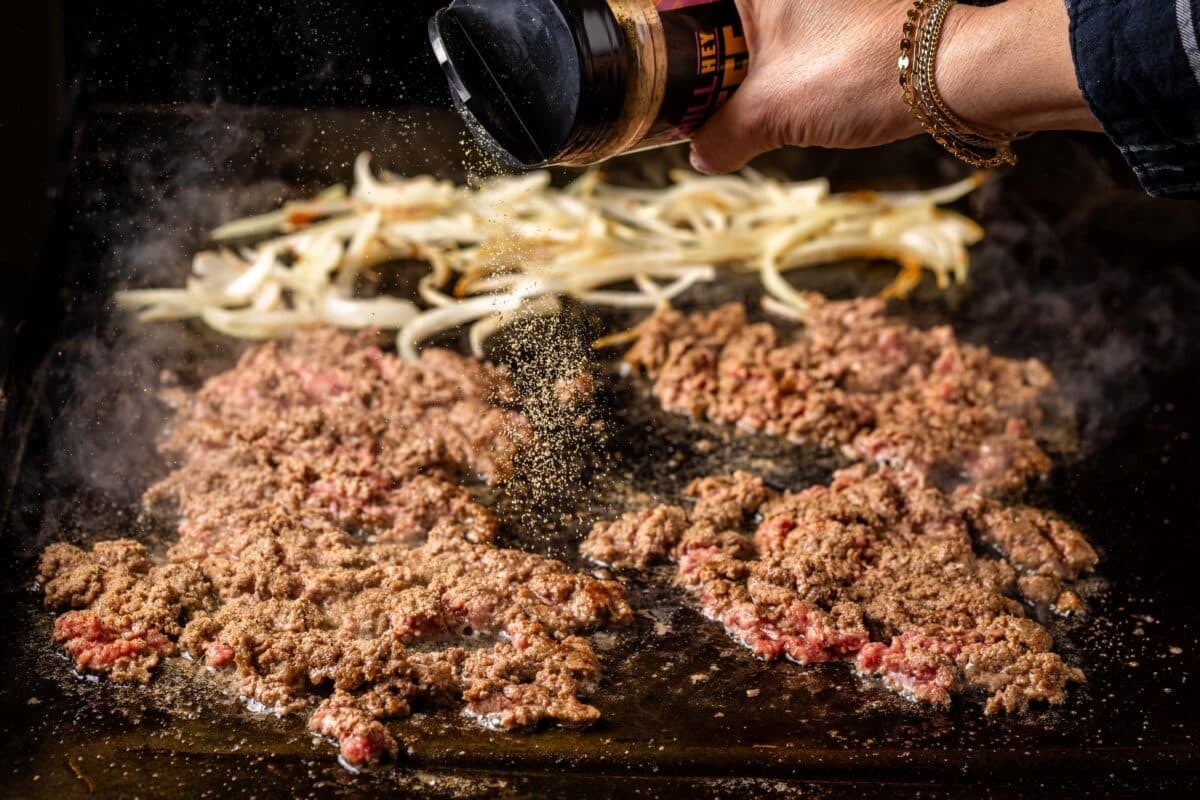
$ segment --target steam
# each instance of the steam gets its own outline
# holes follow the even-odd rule
[[[1200,275],[1193,271],[1195,222],[1180,224],[1196,214],[1193,206],[1149,199],[1139,192],[1109,185],[1095,159],[1075,167],[1084,184],[1066,188],[1068,210],[1018,201],[1002,183],[984,188],[978,207],[989,236],[974,254],[970,295],[956,314],[965,337],[1007,354],[1037,357],[1049,366],[1068,400],[1074,404],[1080,428],[1081,455],[1087,455],[1118,432],[1151,397],[1156,383],[1167,381],[1196,355],[1200,332]],[[1088,179],[1101,185],[1088,187]]]
[[[128,503],[135,501],[149,481],[164,468],[153,446],[166,419],[167,409],[157,397],[163,381],[198,379],[200,375],[228,365],[237,354],[234,346],[201,336],[181,325],[140,325],[112,308],[110,281],[86,277],[76,302],[79,326],[56,352],[51,401],[58,417],[48,444],[49,472],[65,486],[78,484],[82,490]],[[186,270],[192,253],[210,227],[230,217],[276,203],[290,190],[278,177],[235,184],[222,175],[221,167],[241,158],[253,144],[251,135],[240,126],[223,123],[218,115],[201,114],[171,139],[149,139],[129,150],[125,184],[105,188],[107,208],[88,220],[102,247],[99,261],[90,267],[100,276],[116,276],[115,284],[135,286],[176,278]],[[69,516],[77,526],[86,526],[92,517],[79,511]],[[118,208],[121,198],[132,198],[132,208]],[[54,514],[46,514],[44,526],[53,523]]]

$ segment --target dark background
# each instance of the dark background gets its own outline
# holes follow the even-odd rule
[[[339,2],[335,0],[297,0],[263,3],[227,0],[203,2],[68,2],[63,2],[67,72],[94,101],[158,103],[183,102],[270,105],[387,107],[414,104],[449,104],[444,83],[426,43],[425,21],[445,0],[395,0],[391,2]]]
[[[447,88],[426,43],[425,21],[445,0],[408,0],[370,3],[317,0],[261,3],[227,0],[203,2],[38,0],[8,7],[0,39],[4,89],[0,135],[18,186],[40,191],[21,192],[12,209],[26,209],[17,219],[34,224],[12,224],[22,246],[5,257],[34,257],[38,235],[44,235],[48,210],[43,195],[56,184],[51,161],[65,123],[73,113],[102,104],[169,104],[397,107],[413,105],[449,106]]]
[[[418,105],[449,106],[446,85],[426,45],[425,22],[442,0],[401,0],[375,3],[322,0],[258,3],[229,0],[203,2],[37,0],[7,5],[0,37],[0,151],[5,154],[6,175],[4,191],[0,191],[4,243],[0,253],[0,376],[15,354],[14,309],[29,292],[41,262],[56,193],[61,184],[72,118],[108,106],[167,105],[242,105],[385,108]]]

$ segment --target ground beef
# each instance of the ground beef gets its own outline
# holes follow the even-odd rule
[[[338,743],[342,758],[352,765],[359,765],[375,761],[386,755],[395,756],[397,749],[396,741],[373,715],[359,707],[353,698],[343,693],[336,693],[320,704],[309,720],[309,727],[312,732],[331,738]]]
[[[52,545],[43,553],[39,577],[48,607],[62,611],[54,631],[80,669],[145,682],[160,658],[181,651],[230,677],[231,691],[282,714],[311,706],[319,694],[327,695],[309,718],[312,731],[337,740],[344,760],[356,766],[396,752],[397,744],[378,720],[408,714],[413,703],[462,703],[484,723],[505,728],[548,721],[583,725],[600,714],[583,700],[600,674],[597,658],[579,632],[632,618],[619,584],[575,573],[559,561],[491,546],[496,520],[458,481],[505,477],[530,434],[524,417],[497,405],[512,395],[502,371],[437,349],[411,365],[331,330],[308,330],[287,346],[270,343],[247,352],[235,369],[212,378],[196,394],[177,394],[178,416],[162,446],[175,469],[145,495],[150,506],[178,514],[180,535],[157,564],[140,544],[127,540],[97,542],[89,552],[67,544]]]
[[[381,537],[421,539],[442,513],[438,503],[471,503],[453,481],[460,477],[504,478],[511,470],[514,454],[529,441],[530,427],[521,415],[492,404],[512,394],[503,374],[490,366],[440,350],[427,351],[418,364],[408,364],[328,329],[314,329],[298,335],[290,347],[272,343],[249,351],[235,369],[211,379],[196,395],[180,397],[179,416],[161,448],[179,465],[168,478],[149,490],[149,502],[178,504],[185,523],[181,535],[202,534],[205,525],[222,528],[230,510],[271,499],[298,512],[309,509],[345,528],[364,528]],[[495,525],[488,512],[478,505],[454,520],[469,527],[469,539],[489,540]],[[237,486],[237,496],[224,500],[193,487],[231,484]],[[216,498],[218,507],[203,505]]]
[[[1097,554],[1081,533],[1064,521],[1034,508],[1002,505],[974,494],[960,494],[959,506],[965,513],[978,538],[1000,550],[1012,564],[1032,574],[1072,580],[1095,567],[1098,559]]]
[[[606,566],[644,568],[655,563],[665,561],[689,529],[703,522],[717,530],[741,527],[746,520],[767,498],[768,493],[761,479],[741,470],[728,477],[708,477],[695,481],[687,487],[684,494],[697,500],[690,513],[680,507],[667,505],[647,508],[629,513],[615,520],[598,522],[580,546],[583,555]]]
[[[719,530],[742,528],[747,520],[769,497],[769,492],[760,478],[740,470],[731,476],[707,477],[694,481],[686,487],[684,494],[697,500],[691,512],[693,520],[702,520]]]
[[[1044,418],[1042,402],[1054,383],[1049,371],[1037,360],[1020,361],[994,356],[985,348],[959,343],[949,326],[922,330],[886,315],[884,302],[875,298],[834,302],[808,294],[811,309],[803,329],[789,340],[770,324],[748,324],[743,306],[733,303],[711,312],[688,315],[672,310],[662,310],[641,325],[638,338],[625,360],[654,379],[653,392],[666,409],[698,418],[838,450],[855,459],[934,476],[949,483],[967,483],[982,491],[1018,487],[1030,477],[1047,472],[1051,464],[1035,435]]]
[[[105,674],[119,681],[148,681],[151,671],[158,663],[161,656],[170,655],[175,652],[174,644],[156,627],[131,618],[125,618],[110,622],[95,612],[86,610],[66,612],[55,621],[54,637],[75,661],[77,669]]]
[[[175,641],[189,616],[214,604],[211,584],[202,571],[187,563],[153,566],[143,545],[130,540],[98,542],[90,553],[64,543],[48,546],[41,559],[39,575],[48,608],[67,611],[56,620],[53,637],[72,655],[79,669],[105,674],[117,680],[146,680],[161,657],[175,653]]]
[[[589,724],[599,718],[599,710],[578,701],[578,695],[592,692],[599,677],[599,661],[588,643],[578,637],[569,637],[561,641],[538,635],[515,637],[511,644],[502,644],[490,650],[476,651],[467,658],[463,670],[466,687],[462,697],[468,702],[467,711],[491,727],[508,728],[534,725],[545,718],[578,724]]]
[[[556,401],[566,409],[582,406],[593,401],[597,391],[597,382],[594,373],[585,366],[581,366],[573,374],[556,379],[551,386],[551,393]]]
[[[684,509],[674,506],[658,506],[631,512],[614,521],[598,523],[580,547],[582,553],[596,562],[609,566],[642,568],[665,559],[675,546],[688,526],[688,517]]]
[[[669,559],[677,563],[677,582],[693,593],[704,615],[721,623],[731,636],[766,661],[786,657],[803,664],[846,660],[914,700],[945,706],[958,691],[979,690],[988,696],[986,711],[1021,711],[1034,701],[1062,703],[1067,685],[1084,677],[1053,652],[1049,632],[1024,616],[1023,605],[1012,597],[1029,578],[1070,579],[1091,568],[1096,558],[1080,535],[1063,522],[1029,508],[1008,515],[989,501],[965,501],[936,489],[922,474],[859,466],[837,473],[830,485],[782,494],[772,492],[746,473],[694,481],[684,493],[696,499],[689,510],[671,506],[632,512],[616,522],[597,523],[582,550],[612,565],[642,566]],[[983,544],[1025,543],[1040,536],[1060,544],[1056,550],[1039,549],[1012,559],[976,555]],[[1013,527],[997,534],[998,520]],[[1055,582],[1055,601],[1065,591]],[[1050,560],[1033,564],[1034,554]]]

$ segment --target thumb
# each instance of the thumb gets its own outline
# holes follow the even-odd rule
[[[723,173],[739,169],[755,156],[782,145],[778,110],[771,92],[754,79],[752,75],[717,112],[692,138],[691,163],[695,170],[706,173]]]

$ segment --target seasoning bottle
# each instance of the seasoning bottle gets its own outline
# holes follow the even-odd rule
[[[747,73],[749,55],[735,0],[454,0],[429,21],[429,36],[435,55],[449,81],[454,102],[475,135],[501,160],[520,167],[591,164],[625,152],[652,148],[686,140],[732,95]]]

